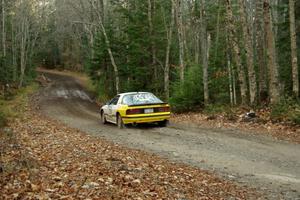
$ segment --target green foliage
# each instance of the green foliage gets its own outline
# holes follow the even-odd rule
[[[203,105],[203,96],[202,71],[200,67],[201,66],[194,65],[189,68],[186,74],[186,77],[184,83],[176,82],[173,86],[173,94],[171,98],[170,97],[170,102],[174,111],[179,112],[190,111],[198,109],[202,107]]]
[[[152,19],[155,29],[152,34],[150,32],[147,13],[148,11],[148,2],[144,1],[128,1],[128,6],[136,9],[130,9],[124,8],[123,4],[118,1],[114,1],[111,9],[114,10],[114,15],[119,16],[122,20],[118,22],[119,30],[122,34],[116,34],[115,22],[112,17],[107,17],[104,25],[110,41],[110,46],[116,63],[118,67],[119,73],[121,92],[140,91],[151,91],[158,95],[162,94],[163,88],[163,63],[165,59],[166,40],[165,23],[162,17],[165,13],[161,10],[166,6],[170,6],[170,2],[159,1],[155,4],[157,9],[153,14]],[[94,46],[94,57],[85,63],[85,68],[97,89],[100,99],[110,97],[115,95],[115,75],[103,34],[100,31],[96,36]],[[156,54],[156,61],[153,63],[152,52],[152,45],[155,44]]]
[[[290,118],[295,124],[300,125],[300,109],[299,111],[300,107],[299,106],[299,109],[298,110],[294,110],[296,111],[292,113],[290,117]]]
[[[217,104],[208,104],[210,105],[206,105],[203,111],[205,113],[209,115],[214,115],[219,113],[228,112],[226,111],[230,110],[228,106],[229,105]]]
[[[286,98],[277,104],[273,105],[272,108],[270,116],[272,120],[277,121],[291,121],[297,124],[300,124],[300,106],[299,102],[296,101],[291,99],[292,98]]]
[[[96,93],[98,98],[100,101],[104,101],[115,94],[114,85],[114,75],[113,70],[110,64],[109,56],[107,52],[103,36],[99,33],[98,35],[97,33],[96,41],[94,45],[94,50],[95,54],[93,59],[89,58],[85,63],[85,70],[91,79],[92,83],[92,87],[93,87]]]

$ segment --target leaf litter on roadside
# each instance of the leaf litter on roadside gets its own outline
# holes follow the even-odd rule
[[[182,164],[175,163],[146,152],[127,148],[121,146],[67,127],[59,122],[48,119],[32,111],[28,111],[25,115],[24,119],[20,119],[10,124],[12,134],[16,138],[1,143],[1,165],[2,169],[0,184],[1,188],[0,199],[134,199],[138,200],[143,199],[253,199],[261,198],[257,192],[251,189],[237,185],[231,182],[224,180],[209,172]]]
[[[289,124],[286,122],[278,122],[274,123],[269,117],[269,110],[261,110],[257,112],[258,116],[249,121],[243,120],[243,117],[246,112],[247,111],[243,110],[229,116],[225,113],[220,113],[217,115],[207,115],[202,113],[196,112],[191,112],[183,114],[173,114],[171,121],[180,124],[185,124],[198,126],[210,128],[231,128],[243,130],[247,134],[256,134],[269,135],[277,139],[296,143],[300,144],[300,125]]]

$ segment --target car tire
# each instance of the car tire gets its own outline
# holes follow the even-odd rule
[[[119,129],[121,129],[125,128],[125,126],[123,122],[122,118],[118,113],[117,116],[117,125]]]
[[[167,127],[169,123],[169,121],[167,120],[162,121],[158,122],[159,126],[162,127]]]
[[[101,120],[102,124],[106,124],[107,122],[103,111],[101,111]]]

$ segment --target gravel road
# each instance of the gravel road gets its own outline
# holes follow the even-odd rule
[[[39,97],[39,106],[42,112],[48,116],[66,123],[70,127],[77,128],[89,134],[95,135],[131,148],[136,148],[160,155],[174,161],[181,162],[214,172],[220,176],[234,181],[239,184],[256,188],[264,192],[269,199],[300,199],[300,145],[286,142],[278,141],[270,137],[241,132],[237,130],[221,129],[211,129],[182,126],[177,124],[172,124],[166,128],[161,128],[150,126],[136,127],[132,127],[122,130],[113,125],[103,125],[100,123],[99,108],[93,101],[91,97],[76,79],[68,76],[46,73],[44,74],[51,80],[51,84],[47,87],[41,90]]]

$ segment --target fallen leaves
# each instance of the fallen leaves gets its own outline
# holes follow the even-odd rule
[[[290,125],[283,122],[279,123],[274,123],[269,118],[269,110],[261,110],[257,112],[258,117],[252,119],[254,120],[244,120],[245,111],[241,111],[237,112],[234,116],[226,116],[229,115],[225,113],[221,113],[217,115],[213,115],[209,116],[202,113],[193,113],[193,112],[182,114],[173,114],[171,120],[176,123],[181,124],[187,124],[190,126],[199,126],[209,128],[234,128],[242,130],[246,132],[246,134],[252,133],[255,134],[263,134],[270,135],[275,138],[278,139],[293,142],[300,144],[300,125]]]
[[[8,142],[6,147],[2,149],[3,157],[2,162],[5,169],[10,161],[15,163],[13,170],[3,172],[0,181],[0,199],[116,199],[231,199],[255,199],[260,196],[254,191],[248,188],[238,186],[231,182],[219,178],[213,174],[187,165],[174,163],[154,155],[137,150],[129,149],[67,127],[56,121],[50,120],[32,112],[25,113],[24,120],[18,120],[11,125],[15,139]]]

